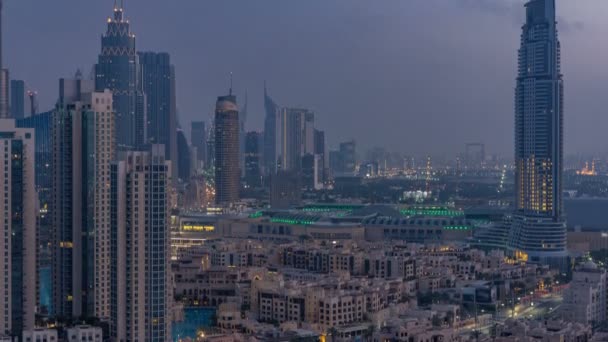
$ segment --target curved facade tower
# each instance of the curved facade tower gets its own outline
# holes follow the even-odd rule
[[[215,113],[215,174],[216,204],[221,205],[228,205],[239,200],[240,175],[239,162],[239,113],[235,96],[230,91],[230,95],[218,97]]]
[[[563,107],[563,82],[560,66],[560,47],[556,25],[555,0],[530,0],[526,5],[526,22],[522,28],[521,43],[518,56],[518,71],[515,94],[515,121],[516,209],[513,216],[513,223],[509,238],[510,248],[534,262],[555,264],[566,257],[566,226],[562,211]]]
[[[265,174],[268,175],[272,175],[276,173],[277,167],[279,135],[280,128],[279,127],[279,107],[268,94],[266,86],[264,82],[264,104],[265,112],[263,150]]]

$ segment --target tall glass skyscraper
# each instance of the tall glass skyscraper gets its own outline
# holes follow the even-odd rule
[[[177,142],[176,138],[177,120],[176,116],[177,108],[176,104],[175,69],[171,62],[169,53],[144,52],[138,52],[141,71],[142,88],[146,96],[146,134],[148,143],[155,144],[163,144],[165,147],[165,154],[166,158],[172,160],[173,171],[177,171]]]
[[[228,205],[239,200],[240,177],[239,160],[239,113],[235,96],[230,92],[229,96],[220,96],[217,101],[215,115],[215,178],[216,196],[215,200],[218,205]]]
[[[130,30],[129,21],[124,18],[124,11],[122,7],[114,7],[114,18],[108,18],[107,31],[102,37],[101,53],[98,58],[98,63],[95,67],[95,91],[102,92],[106,89],[112,90],[114,109],[116,113],[116,135],[118,148],[122,150],[134,149],[145,144],[146,140],[146,117],[145,98],[139,78],[139,60],[136,50],[136,41],[135,36]]]
[[[25,114],[25,82],[22,80],[10,80],[10,99],[11,97],[10,105],[10,109],[11,117],[15,119],[20,119],[24,118]]]
[[[555,0],[531,0],[525,5],[526,13],[526,22],[522,28],[521,43],[518,56],[518,71],[515,94],[515,124],[516,206],[509,240],[511,249],[533,262],[556,264],[566,256],[566,226],[562,211],[563,107],[563,82],[560,67],[560,46],[556,25]]]
[[[51,137],[52,115],[52,110],[29,117],[16,120],[16,126],[20,128],[33,128],[35,132],[36,143],[35,146],[36,163],[35,168],[36,186],[41,202],[41,207],[48,203],[50,189],[52,182],[52,141]]]
[[[263,150],[265,174],[275,174],[277,169],[278,149],[279,151],[278,145],[279,139],[278,135],[280,130],[279,126],[279,107],[268,94],[266,84],[264,86],[264,102],[265,112],[264,133],[264,137],[263,141],[264,145],[264,152]]]

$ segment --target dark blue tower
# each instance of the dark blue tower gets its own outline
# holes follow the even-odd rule
[[[526,3],[526,21],[522,28],[521,42],[518,58],[518,71],[515,94],[515,158],[516,210],[513,216],[513,225],[510,234],[510,242],[511,248],[526,255],[531,261],[562,266],[566,253],[566,226],[562,210],[563,136],[563,79],[560,66],[561,60],[556,19],[555,0],[531,0]]]
[[[145,96],[137,76],[139,72],[139,62],[136,50],[136,42],[135,35],[131,33],[129,21],[124,18],[124,7],[115,5],[113,18],[108,18],[107,31],[102,37],[101,53],[98,58],[98,63],[95,67],[95,91],[102,91],[109,88],[113,93],[113,106],[116,113],[116,124],[117,130],[116,139],[119,150],[127,150],[143,146],[146,141],[146,119]]]

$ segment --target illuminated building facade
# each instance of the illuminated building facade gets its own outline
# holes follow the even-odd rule
[[[110,193],[111,231],[111,323],[111,337],[113,341],[140,341],[163,342],[170,340],[171,326],[169,297],[170,282],[169,267],[170,235],[169,195],[170,162],[165,160],[165,149],[163,145],[152,145],[145,151],[129,151],[120,157],[120,161],[112,163],[110,171],[111,177]]]
[[[0,239],[0,252],[3,256],[0,260],[0,266],[4,271],[0,277],[0,330],[14,337],[20,337],[23,330],[35,328],[36,290],[36,193],[34,180],[35,150],[35,138],[33,129],[16,128],[14,119],[0,119],[0,148],[3,152],[0,156],[0,181],[3,185],[2,198],[0,202],[0,228],[3,232]]]
[[[110,283],[110,246],[109,173],[110,162],[115,158],[115,119],[113,109],[113,96],[110,90],[82,95],[81,100],[69,103],[59,104],[53,113],[52,126],[52,140],[53,158],[51,211],[52,215],[52,234],[53,306],[55,315],[61,317],[97,317],[105,320],[109,317]]]
[[[522,29],[517,82],[515,93],[515,138],[516,186],[516,210],[513,216],[513,223],[509,239],[512,250],[526,252],[532,262],[555,263],[564,258],[566,254],[566,227],[562,211],[563,105],[563,82],[560,67],[560,47],[556,25],[555,0],[530,0],[526,5],[526,22]]]
[[[139,60],[136,50],[136,41],[135,36],[130,30],[130,25],[128,20],[124,18],[124,9],[120,7],[114,7],[114,17],[107,19],[107,31],[102,37],[101,53],[95,66],[95,87],[97,91],[111,90],[114,97],[114,109],[116,113],[117,130],[116,135],[118,147],[122,150],[132,149],[142,145],[146,142],[146,117],[145,98],[141,83],[138,77],[140,67]]]
[[[215,168],[216,204],[221,205],[228,205],[239,200],[240,177],[239,162],[239,113],[236,101],[236,96],[232,95],[232,90],[229,96],[220,96],[217,101],[215,115]]]

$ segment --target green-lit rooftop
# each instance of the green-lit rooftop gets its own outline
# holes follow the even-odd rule
[[[464,212],[456,209],[446,207],[438,206],[419,206],[415,207],[411,207],[405,208],[400,210],[401,214],[405,216],[426,216],[449,217],[454,217],[465,216]]]

